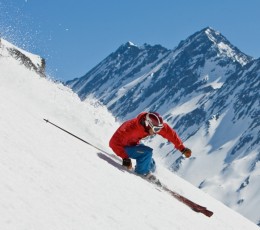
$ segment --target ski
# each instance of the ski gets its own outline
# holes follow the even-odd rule
[[[166,186],[162,184],[160,180],[153,175],[153,177],[152,178],[148,178],[141,176],[142,178],[151,183],[155,185],[162,190],[165,191],[178,200],[192,209],[193,211],[201,213],[207,216],[207,217],[211,217],[213,214],[213,212],[209,210],[205,207],[198,204],[194,202],[180,194],[170,189]]]
[[[193,211],[204,214],[205,216],[210,217],[213,215],[213,212],[209,210],[205,207],[200,205],[199,204],[194,202],[180,194],[170,189],[162,183],[161,182],[160,180],[153,175],[152,177],[147,177],[140,175],[136,174],[133,170],[129,170],[124,167],[119,163],[117,161],[119,160],[113,155],[109,154],[98,153],[98,156],[102,159],[106,161],[118,169],[122,171],[126,171],[140,177],[148,182],[153,184],[161,190],[166,192],[179,201],[191,208]]]
[[[201,213],[208,217],[211,217],[213,214],[213,212],[207,209],[207,208],[196,203],[183,196],[178,193],[167,188],[166,186],[162,185],[162,189],[167,192],[175,198],[192,209],[193,211]]]

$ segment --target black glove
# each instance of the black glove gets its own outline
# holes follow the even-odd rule
[[[185,148],[181,151],[183,155],[185,155],[186,158],[189,158],[190,157],[192,152],[191,151],[189,148]]]
[[[132,167],[132,163],[130,158],[124,158],[122,164],[124,166],[128,168],[129,169],[133,168]]]

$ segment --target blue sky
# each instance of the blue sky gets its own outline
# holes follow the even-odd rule
[[[38,54],[46,59],[47,65],[47,72],[55,79],[64,81],[82,76],[125,42],[130,41],[138,45],[146,43],[153,45],[158,44],[172,50],[178,43],[194,33],[208,26],[222,33],[229,41],[243,52],[256,58],[260,58],[260,0],[220,0],[216,1],[202,0],[130,0],[54,0],[0,0],[0,36],[31,52]]]

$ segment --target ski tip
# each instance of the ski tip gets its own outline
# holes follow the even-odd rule
[[[208,210],[206,210],[202,213],[204,214],[208,217],[211,217],[213,214],[213,212]]]
[[[211,217],[213,214],[213,212],[209,210],[205,207],[199,206],[201,207],[192,207],[192,209],[196,212],[201,213],[208,217]]]
[[[47,124],[48,122],[50,121],[46,119],[42,119],[45,121],[46,121]]]

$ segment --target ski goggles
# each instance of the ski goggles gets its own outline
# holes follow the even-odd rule
[[[154,125],[150,122],[148,122],[148,126],[151,128],[154,133],[156,133],[160,132],[163,127],[163,124],[161,125],[156,126]]]
[[[160,132],[163,127],[155,126],[153,126],[152,129],[154,133],[156,133]]]

